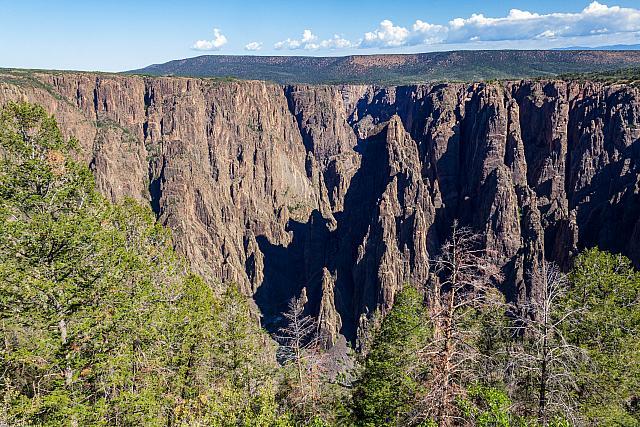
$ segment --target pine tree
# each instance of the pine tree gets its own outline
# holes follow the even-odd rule
[[[584,252],[576,258],[570,277],[570,289],[563,307],[565,312],[578,310],[581,314],[566,325],[566,335],[572,343],[585,349],[589,356],[589,363],[583,364],[578,372],[579,397],[583,413],[590,422],[600,425],[640,425],[640,273],[634,270],[628,258],[600,251],[594,248]]]
[[[422,371],[417,354],[424,346],[429,334],[426,325],[427,314],[423,302],[423,297],[414,287],[406,286],[396,297],[393,307],[381,323],[380,329],[376,332],[369,352],[364,361],[362,371],[354,384],[352,408],[353,421],[356,425],[369,426],[384,426],[407,425],[413,417],[413,405],[420,389],[419,381]]]
[[[63,138],[54,120],[39,106],[9,103],[0,114],[0,331],[4,342],[0,352],[0,425],[138,425],[161,426],[186,425],[230,425],[263,426],[287,425],[289,417],[278,408],[274,380],[276,367],[273,346],[259,327],[245,298],[230,284],[222,296],[200,278],[191,273],[185,261],[174,252],[170,233],[157,223],[151,209],[130,199],[111,204],[97,193],[89,168],[73,160],[76,140]]]

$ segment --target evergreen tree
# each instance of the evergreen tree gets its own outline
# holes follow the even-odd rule
[[[273,346],[258,326],[245,298],[231,286],[219,297],[207,283],[189,272],[187,264],[174,252],[170,233],[157,223],[150,208],[128,199],[112,205],[96,192],[89,168],[73,160],[76,141],[62,137],[54,119],[38,106],[10,103],[0,113],[0,331],[4,342],[0,352],[0,425],[131,425],[172,426],[176,425],[251,426],[287,425],[288,417],[277,408],[274,379],[276,370]]]
[[[92,358],[85,345],[92,321],[110,256],[108,239],[100,226],[107,213],[93,187],[92,176],[88,170],[74,162],[71,156],[77,144],[75,140],[63,138],[54,120],[39,106],[10,103],[0,113],[0,266],[0,290],[1,324],[4,344],[0,358],[2,366],[2,391],[7,421],[12,424],[14,415],[41,424],[62,424],[63,419],[78,425],[87,408],[82,377],[83,370]]]
[[[575,344],[586,350],[589,356],[589,363],[582,365],[578,374],[579,382],[579,397],[584,414],[589,421],[601,425],[640,425],[640,273],[634,270],[628,258],[591,248],[578,256],[570,276],[570,290],[565,301],[565,312],[578,309],[580,313],[567,328],[568,338]]]
[[[458,424],[480,427],[507,427],[525,425],[524,421],[512,413],[512,404],[506,392],[497,388],[484,386],[476,384],[468,388],[466,396],[458,401],[462,413],[465,421]]]
[[[375,334],[371,348],[364,361],[362,371],[354,385],[352,408],[353,421],[356,425],[369,426],[385,426],[408,425],[412,416],[413,404],[419,391],[419,379],[422,369],[419,365],[418,352],[422,350],[429,335],[425,326],[427,317],[422,295],[414,288],[406,286],[396,297],[393,307],[382,322],[379,330]]]

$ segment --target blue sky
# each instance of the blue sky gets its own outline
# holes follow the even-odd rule
[[[487,0],[483,1],[457,0],[369,0],[365,2],[345,0],[292,1],[288,0],[202,1],[136,1],[0,0],[0,67],[121,71],[176,59],[205,54],[306,55],[334,55],[419,52],[459,49],[489,49],[504,48],[527,49],[640,43],[640,0],[554,1]]]

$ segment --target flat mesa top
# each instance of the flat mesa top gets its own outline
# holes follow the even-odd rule
[[[411,54],[365,55],[333,57],[279,56],[247,56],[207,55],[177,60],[129,71],[128,73],[158,76],[178,76],[232,78],[252,80],[265,80],[283,84],[298,83],[321,84],[342,83],[398,85],[439,81],[475,81],[499,79],[515,79],[545,77],[554,77],[567,74],[611,72],[632,68],[640,68],[640,51],[590,50],[486,50],[482,51],[458,51]]]

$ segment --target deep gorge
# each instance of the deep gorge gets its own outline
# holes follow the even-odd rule
[[[624,254],[640,265],[640,88],[591,82],[537,81],[385,87],[367,86],[284,86],[254,81],[221,82],[207,79],[149,77],[80,73],[0,72],[0,105],[9,100],[26,100],[42,105],[57,118],[65,133],[79,138],[83,159],[90,164],[102,193],[115,200],[127,196],[149,201],[161,221],[172,229],[178,249],[187,256],[194,269],[209,279],[238,283],[245,294],[253,296],[267,326],[280,314],[288,300],[306,290],[310,309],[333,342],[341,334],[353,341],[359,327],[375,309],[388,310],[403,283],[425,283],[430,263],[455,219],[481,233],[487,251],[502,268],[505,279],[503,290],[510,300],[526,300],[533,291],[529,275],[545,257],[567,269],[578,250],[594,246]]]

